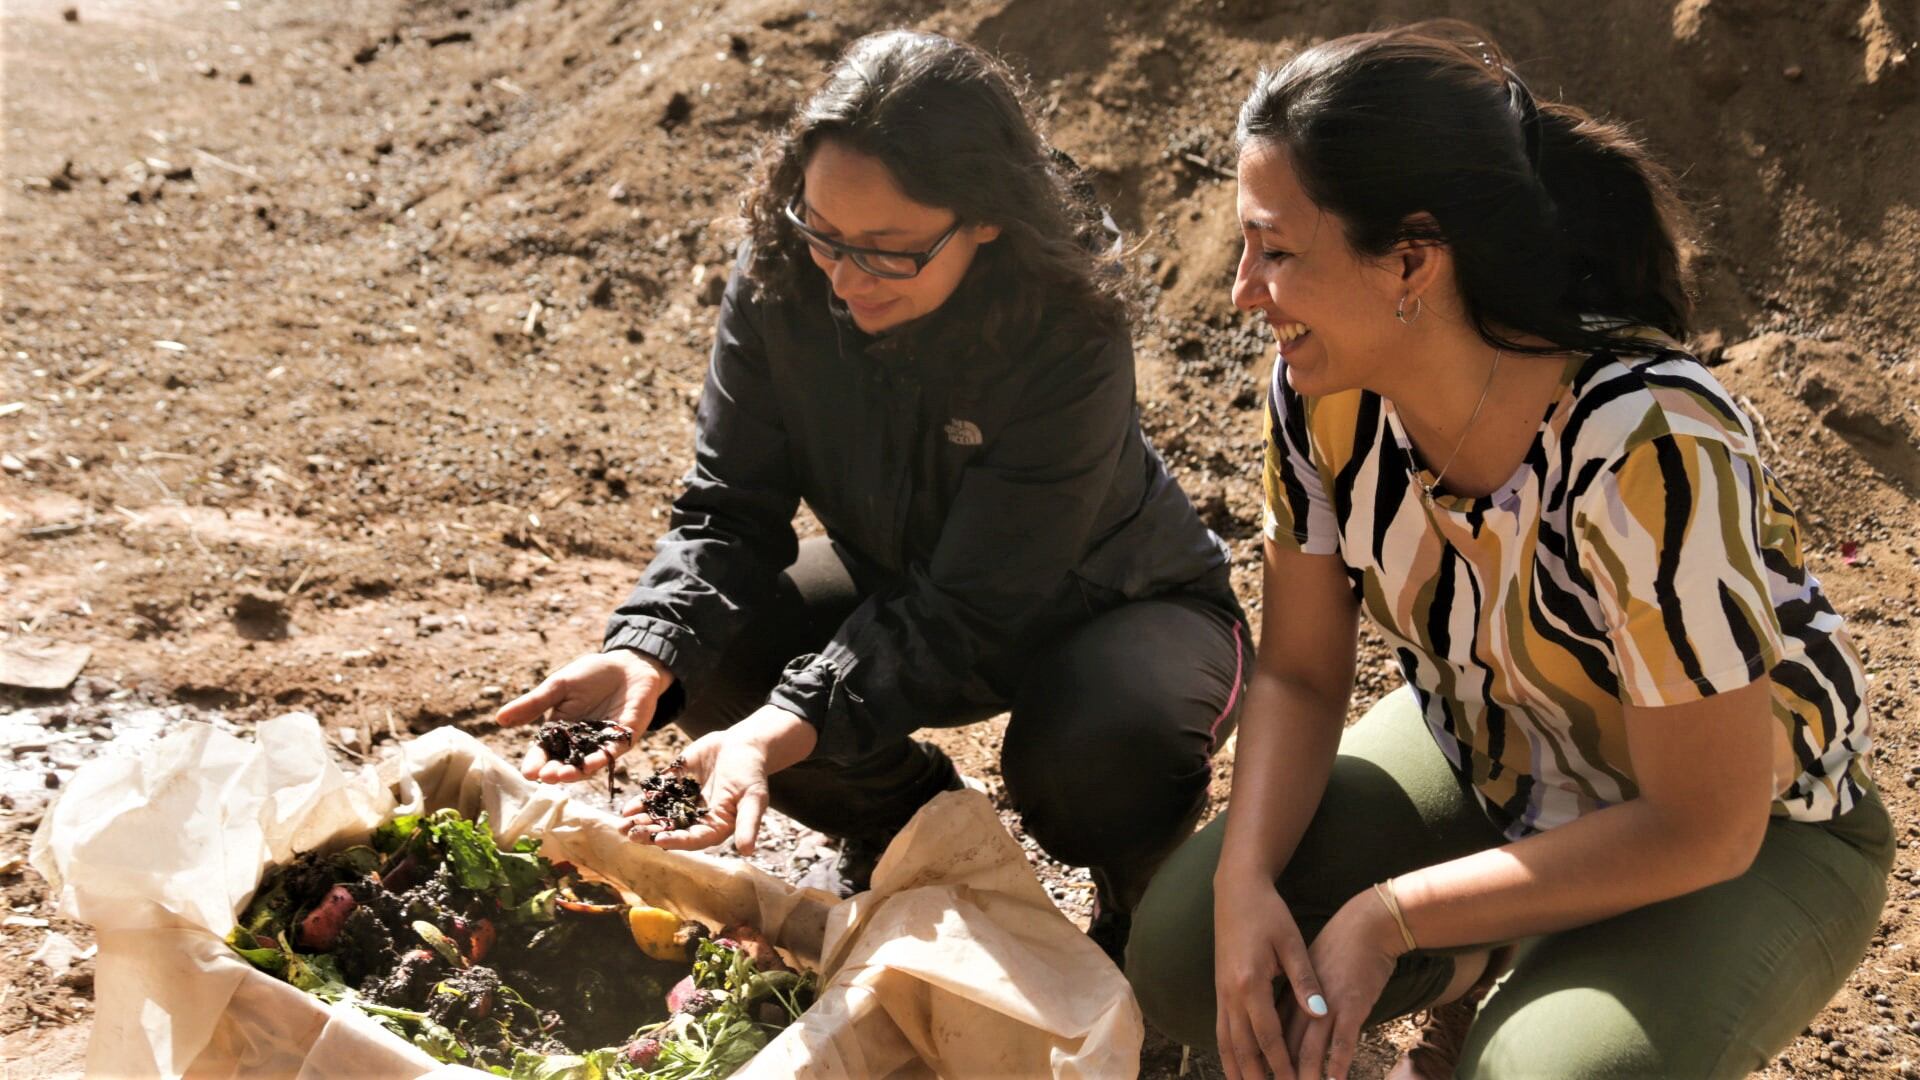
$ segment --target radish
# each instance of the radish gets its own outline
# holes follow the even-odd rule
[[[339,935],[349,914],[358,905],[346,885],[335,884],[320,903],[300,922],[299,941],[302,948],[317,951],[330,950]]]
[[[667,1004],[670,1012],[678,1013],[683,1011],[683,1005],[699,991],[691,974],[679,980],[667,995]]]

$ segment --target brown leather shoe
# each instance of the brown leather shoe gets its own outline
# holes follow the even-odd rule
[[[1515,954],[1515,946],[1508,945],[1491,950],[1485,971],[1458,1000],[1435,1006],[1414,1015],[1419,1025],[1415,1043],[1407,1049],[1387,1076],[1387,1080],[1450,1080],[1454,1075],[1471,1027],[1483,1002],[1497,980],[1511,968]]]
[[[1480,999],[1471,993],[1457,1001],[1434,1007],[1414,1016],[1419,1023],[1416,1041],[1403,1054],[1388,1075],[1388,1080],[1449,1080],[1453,1077]]]

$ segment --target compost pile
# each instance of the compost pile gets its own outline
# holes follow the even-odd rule
[[[369,843],[330,854],[307,853],[267,873],[228,941],[250,963],[326,1001],[358,1008],[440,1061],[465,1064],[504,1076],[557,1080],[722,1077],[744,1063],[812,1002],[814,977],[790,970],[769,943],[752,927],[732,927],[716,938],[706,925],[628,898],[611,885],[584,879],[571,864],[551,862],[538,853],[539,840],[523,837],[505,849],[496,842],[483,815],[471,822],[451,809],[398,817],[377,829]]]

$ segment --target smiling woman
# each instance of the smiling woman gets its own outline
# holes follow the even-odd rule
[[[857,326],[869,333],[879,333],[931,313],[947,301],[971,266],[980,246],[996,239],[1001,231],[998,225],[979,223],[965,225],[955,212],[926,206],[907,197],[882,161],[829,138],[822,142],[805,165],[806,189],[795,201],[803,210],[787,216],[806,241],[813,261],[828,276],[834,295],[845,303]]]
[[[1101,213],[1077,168],[1042,140],[1016,88],[1019,80],[998,61],[974,49],[935,35],[892,32],[857,41],[764,155],[765,168],[747,204],[753,254],[748,273],[765,298],[791,296],[800,285],[808,250],[840,298],[889,307],[882,318],[862,327],[870,332],[904,324],[939,307],[963,282],[992,278],[996,297],[979,332],[988,341],[1031,334],[1045,310],[1078,307],[1099,323],[1118,326],[1126,319],[1125,279],[1110,262],[1113,237],[1101,232]],[[836,272],[833,257],[816,239],[892,253],[929,253],[910,280],[875,274],[854,258]],[[949,229],[957,230],[941,251],[932,251]]]
[[[1862,956],[1879,918],[1894,837],[1867,767],[1872,735],[1862,663],[1804,556],[1796,513],[1735,399],[1680,345],[1688,320],[1669,177],[1622,129],[1564,103],[1538,102],[1495,44],[1466,24],[1438,22],[1328,40],[1259,78],[1240,115],[1239,208],[1245,245],[1231,299],[1269,322],[1276,343],[1264,463],[1267,613],[1248,697],[1228,811],[1168,859],[1142,903],[1127,968],[1148,1018],[1184,1042],[1218,1045],[1229,1077],[1345,1077],[1363,1024],[1425,1008],[1421,1037],[1392,1077],[1736,1077],[1756,1071],[1809,1021]],[[1407,685],[1343,728],[1363,612],[1387,641]]]
[[[689,485],[642,581],[609,621],[604,652],[578,660],[499,712],[502,724],[587,716],[615,721],[632,738],[668,720],[699,737],[683,755],[712,812],[685,829],[636,816],[636,836],[669,847],[750,846],[768,804],[843,841],[840,857],[809,882],[842,893],[865,888],[878,852],[928,798],[962,783],[947,756],[912,733],[1011,713],[1000,758],[1007,792],[1030,835],[1061,862],[1090,867],[1098,889],[1094,937],[1117,957],[1132,906],[1164,854],[1184,838],[1205,801],[1211,756],[1234,726],[1246,670],[1244,628],[1221,541],[1206,528],[1138,427],[1130,333],[1112,229],[1077,170],[1039,136],[1006,68],[976,48],[930,34],[892,32],[855,41],[769,149],[747,204],[749,234],[723,302]],[[828,535],[797,545],[791,518],[804,499]],[[532,750],[527,775],[563,781],[581,773]]]

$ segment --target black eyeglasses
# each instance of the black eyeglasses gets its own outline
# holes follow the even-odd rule
[[[843,256],[850,257],[855,265],[865,272],[880,278],[898,280],[914,278],[935,258],[962,226],[958,220],[924,252],[902,252],[848,245],[825,236],[806,224],[802,214],[802,197],[797,194],[785,209],[785,217],[798,230],[815,252],[828,261],[837,261]]]

